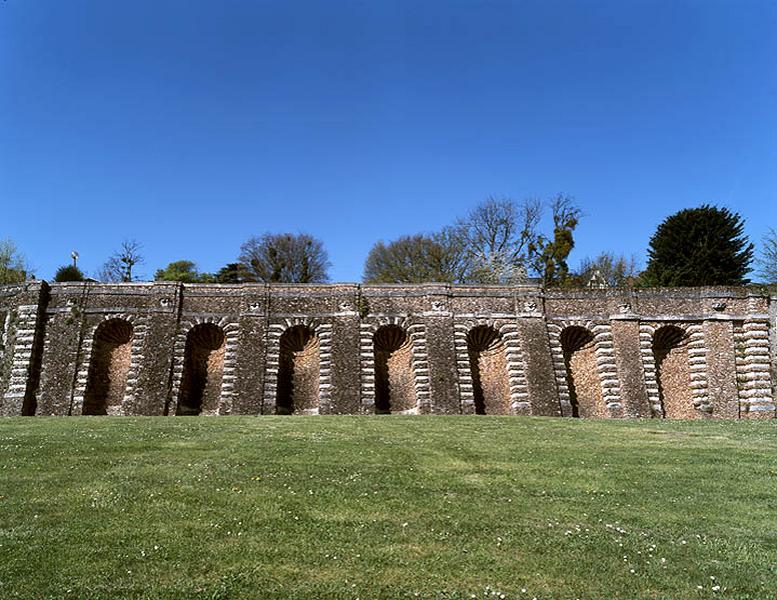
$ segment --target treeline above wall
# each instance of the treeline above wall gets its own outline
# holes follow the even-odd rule
[[[575,231],[584,214],[571,197],[560,195],[548,201],[529,199],[518,202],[509,198],[489,197],[475,206],[469,213],[437,231],[408,233],[390,241],[378,240],[365,259],[363,278],[364,283],[409,283],[510,284],[536,282],[546,287],[683,287],[748,284],[752,277],[766,284],[777,284],[777,232],[770,230],[763,238],[759,255],[744,233],[744,218],[725,208],[706,205],[679,211],[663,220],[649,241],[647,257],[619,255],[605,249],[595,257],[584,257],[575,269],[569,266],[569,256],[575,246]],[[266,233],[249,238],[240,248],[236,259],[213,273],[201,272],[193,260],[178,259],[155,271],[153,280],[189,283],[323,283],[329,281],[330,259],[323,241],[307,233]],[[75,281],[130,282],[148,279],[141,270],[145,262],[142,245],[137,240],[125,240],[92,277],[87,277],[78,266],[78,252],[72,252],[72,263],[60,267],[53,278],[57,282]],[[30,267],[12,241],[0,241],[0,283],[15,283],[33,278]]]

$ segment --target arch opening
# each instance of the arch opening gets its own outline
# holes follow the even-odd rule
[[[594,337],[592,332],[585,327],[577,326],[570,326],[562,331],[560,338],[566,370],[566,378],[573,417],[607,417],[603,401],[601,387],[597,366]]]
[[[277,389],[276,414],[311,413],[318,413],[319,403],[320,357],[318,336],[307,326],[298,325],[285,330],[280,339],[280,352]]]
[[[402,327],[395,325],[387,325],[379,328],[373,336],[375,367],[375,414],[389,414],[393,412],[406,412],[414,410],[417,405],[417,401],[412,364],[412,341],[410,337]]]
[[[476,414],[510,414],[510,401],[508,372],[503,339],[500,333],[492,327],[483,325],[473,328],[467,335],[467,347],[473,385],[473,392]]]
[[[226,338],[222,328],[210,323],[196,325],[187,335],[183,372],[176,410],[177,415],[215,414],[218,412],[223,372]]]
[[[95,331],[92,346],[92,351],[82,409],[82,415],[98,415],[121,414],[131,357],[131,350],[133,335],[133,327],[128,321],[121,319],[110,319],[100,324]]]
[[[653,337],[652,347],[656,368],[656,377],[658,385],[658,392],[663,418],[678,418],[685,419],[702,418],[701,412],[694,408],[690,384],[690,372],[688,356],[687,336],[682,328],[674,325],[665,325],[656,330]]]

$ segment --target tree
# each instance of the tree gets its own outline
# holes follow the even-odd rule
[[[574,203],[572,198],[563,195],[559,195],[550,202],[553,225],[553,237],[538,236],[534,245],[529,247],[529,253],[530,259],[534,259],[533,269],[539,276],[544,286],[562,285],[566,283],[569,275],[567,259],[574,246],[574,239],[573,234],[583,213]]]
[[[213,276],[199,273],[194,262],[186,260],[170,262],[165,269],[160,269],[155,272],[155,281],[165,281],[191,283],[203,282],[207,282],[211,280]]]
[[[246,271],[244,266],[240,263],[229,263],[223,267],[213,276],[216,283],[231,284],[237,284],[256,280]]]
[[[578,287],[595,287],[599,285],[616,288],[629,287],[636,285],[639,275],[636,257],[632,256],[628,257],[610,252],[603,252],[593,259],[587,257],[582,260],[576,273],[571,278],[570,283]]]
[[[567,196],[559,196],[549,203],[554,225],[553,237],[545,237],[538,229],[546,206],[541,201],[529,199],[519,203],[511,199],[490,197],[480,203],[464,218],[458,219],[455,224],[436,233],[404,236],[388,244],[379,241],[371,251],[366,263],[364,278],[366,282],[415,282],[438,281],[455,283],[508,284],[525,282],[529,275],[540,275],[546,284],[561,283],[568,275],[567,258],[574,245],[573,232],[582,213]]]
[[[83,272],[75,265],[66,265],[59,268],[55,274],[54,281],[59,282],[81,282],[85,280]]]
[[[744,234],[744,221],[738,213],[705,204],[697,208],[682,210],[666,218],[658,227],[649,244],[647,268],[643,275],[643,284],[651,286],[686,286],[741,285],[749,281],[746,277],[753,258],[753,246]]]
[[[472,268],[467,249],[466,243],[459,228],[455,226],[447,226],[430,236],[440,249],[441,253],[437,260],[437,267],[443,277],[443,281],[454,283],[466,283],[470,281]]]
[[[100,271],[98,276],[100,280],[113,283],[124,282],[131,282],[137,280],[137,275],[133,273],[134,267],[145,262],[141,252],[142,247],[136,240],[126,240],[121,244],[121,248],[113,254],[103,266]]]
[[[452,228],[447,228],[440,232],[433,234],[418,234],[410,236],[403,236],[387,244],[382,241],[377,242],[371,250],[365,264],[364,281],[368,283],[412,283],[439,282],[456,283],[466,277],[466,269],[461,242]]]
[[[467,280],[472,283],[499,284],[520,282],[525,280],[530,267],[532,250],[536,247],[538,236],[537,230],[542,214],[542,203],[537,200],[526,200],[519,204],[508,198],[490,197],[480,203],[463,219],[458,220],[456,226],[458,239],[460,239],[466,254],[468,265]]]
[[[11,284],[24,282],[27,278],[29,269],[27,265],[24,257],[19,251],[15,243],[9,239],[0,240],[0,284]]]
[[[263,282],[296,283],[320,283],[328,281],[328,268],[330,264],[322,242],[306,233],[294,234],[289,233],[275,234],[266,233],[260,237],[253,237],[241,246],[240,263],[253,279]]]
[[[773,284],[777,283],[777,231],[771,229],[762,239],[763,246],[760,257],[758,259],[759,269],[758,273],[765,283]]]

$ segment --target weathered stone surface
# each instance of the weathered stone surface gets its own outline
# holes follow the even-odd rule
[[[533,317],[517,318],[520,343],[522,347],[527,367],[526,373],[528,398],[532,415],[560,416],[561,412],[557,387],[554,377],[553,362],[550,349],[547,331],[547,325],[544,319]]]
[[[725,321],[711,320],[704,323],[704,340],[708,350],[707,363],[707,377],[709,389],[709,400],[712,407],[714,416],[726,418],[739,418],[739,401],[737,389],[735,359],[733,329],[731,321]]]
[[[620,384],[620,393],[624,409],[624,415],[631,417],[651,417],[651,411],[646,390],[640,347],[640,345],[634,341],[639,339],[639,322],[635,320],[612,320],[612,332]]]
[[[626,290],[546,290],[533,286],[366,285],[217,285],[162,283],[117,284],[32,282],[24,285],[0,286],[0,414],[78,415],[84,412],[132,415],[193,414],[274,414],[287,411],[315,414],[372,414],[379,411],[446,414],[487,413],[611,417],[774,417],[773,385],[777,352],[777,299],[749,288],[706,288]]]

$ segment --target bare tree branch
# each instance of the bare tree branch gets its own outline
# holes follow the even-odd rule
[[[135,240],[124,240],[119,250],[114,253],[102,267],[98,274],[98,278],[102,281],[116,283],[138,281],[138,275],[132,271],[136,266],[144,263],[144,258],[141,253],[142,245]]]
[[[279,234],[268,233],[258,237],[252,237],[242,245],[239,260],[249,277],[255,281],[290,283],[319,283],[328,281],[328,269],[330,265],[327,253],[321,241],[306,233],[294,234],[289,233]]]
[[[768,233],[762,237],[762,242],[763,246],[757,262],[759,266],[758,275],[767,283],[773,284],[777,282],[777,231],[770,229]]]

